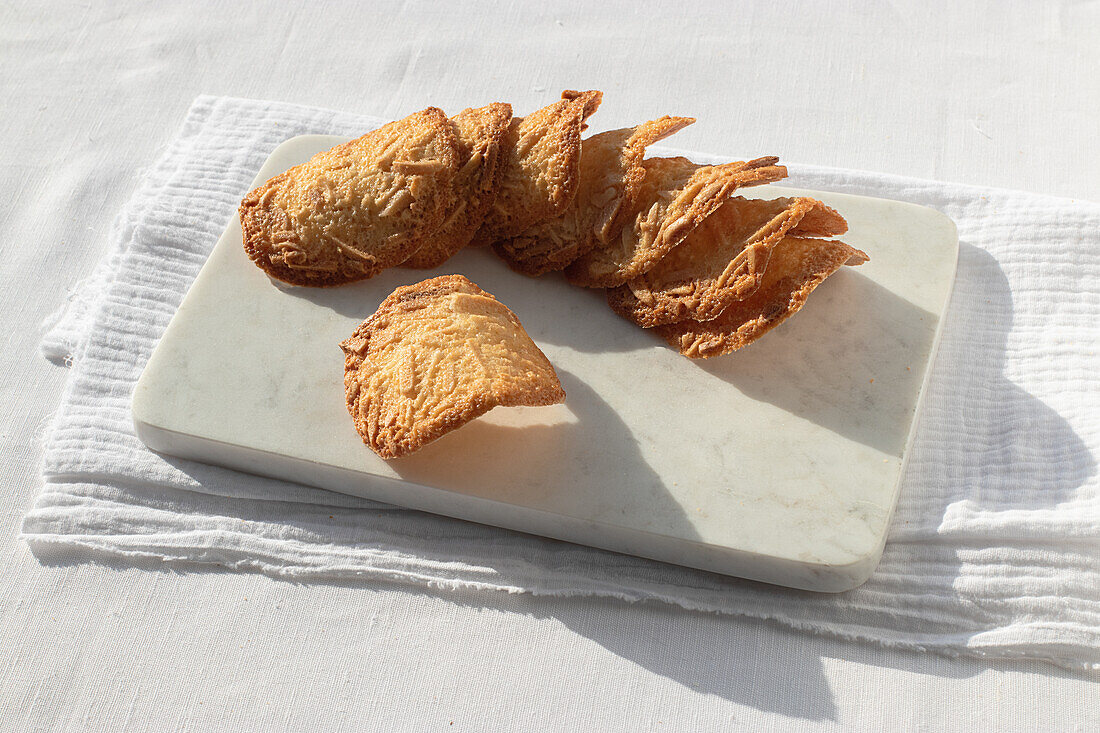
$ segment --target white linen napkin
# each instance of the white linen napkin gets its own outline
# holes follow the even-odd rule
[[[169,320],[262,163],[279,142],[301,133],[362,134],[381,120],[280,103],[205,97],[195,101],[181,130],[117,219],[109,256],[74,294],[42,341],[46,356],[73,360],[71,375],[44,445],[44,488],[23,523],[23,536],[37,553],[58,545],[112,556],[210,564],[290,578],[383,578],[443,588],[474,588],[566,596],[592,594],[633,601],[655,599],[689,608],[769,619],[810,632],[952,654],[1045,659],[1074,669],[1100,668],[1100,449],[1100,205],[1020,193],[806,166],[790,165],[790,185],[905,200],[938,208],[958,223],[961,251],[957,283],[896,516],[881,564],[869,582],[850,593],[827,595],[783,589],[473,524],[159,455],[146,449],[133,435],[130,392]]]

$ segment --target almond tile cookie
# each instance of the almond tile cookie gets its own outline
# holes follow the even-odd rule
[[[588,117],[596,111],[603,99],[600,91],[579,92],[566,90],[559,101],[521,118],[513,118],[505,139],[506,158],[500,191],[476,238],[485,244],[516,236],[533,225],[560,215],[575,197],[578,188],[581,138]]]
[[[657,326],[655,330],[683,355],[692,358],[707,358],[728,353],[744,347],[756,340],[798,311],[815,288],[843,265],[861,265],[869,259],[865,253],[840,241],[811,238],[786,237],[775,247],[758,289],[746,299],[733,303],[717,318],[706,321],[687,320],[667,325]]]
[[[770,183],[786,176],[786,168],[776,165],[778,158],[769,157],[714,166],[700,166],[685,158],[651,158],[644,162],[644,175],[638,196],[619,237],[593,249],[564,269],[567,279],[574,284],[589,287],[615,287],[646,272],[678,245],[739,188]]]
[[[512,116],[511,105],[503,103],[495,103],[484,107],[467,109],[452,117],[459,149],[460,165],[453,182],[456,198],[440,229],[428,238],[403,265],[407,267],[425,269],[437,267],[468,244],[484,220],[489,207],[495,199],[501,183],[505,153],[504,141]]]
[[[252,261],[273,277],[295,285],[331,286],[364,279],[405,260],[443,225],[446,213],[455,209],[456,192],[451,184],[459,166],[459,152],[453,126],[441,109],[428,108],[322,153],[276,177],[247,194],[239,209],[245,249]]]
[[[516,271],[531,276],[562,269],[595,246],[619,235],[625,219],[624,212],[630,210],[644,179],[642,164],[646,148],[693,123],[692,118],[666,116],[632,128],[619,129],[598,134],[581,141],[578,193],[562,214],[555,218],[534,225],[515,237],[494,243],[494,251]]]
[[[563,402],[565,395],[553,367],[509,309],[462,275],[449,275],[398,288],[340,345],[345,355],[345,391],[348,410],[363,441],[384,459],[403,457],[498,406],[540,406]]]
[[[733,303],[750,296],[759,286],[773,250],[786,236],[827,237],[847,232],[847,222],[834,210],[813,198],[783,198],[772,200],[755,200],[736,197],[726,201],[679,245],[673,249],[649,271],[608,292],[608,302],[617,313],[646,328],[687,320],[707,321],[716,318]]]

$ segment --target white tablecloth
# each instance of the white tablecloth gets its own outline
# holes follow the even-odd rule
[[[627,124],[664,113],[693,114],[700,121],[677,137],[678,147],[733,154],[777,152],[789,160],[1100,199],[1100,153],[1096,133],[1099,7],[1067,3],[934,10],[917,1],[874,7],[787,3],[658,10],[612,3],[486,10],[461,3],[302,7],[252,1],[237,3],[67,5],[28,3],[0,8],[1,119],[0,307],[5,323],[0,382],[0,728],[57,730],[446,729],[464,730],[793,728],[1069,730],[1100,726],[1098,679],[1033,664],[993,664],[882,650],[793,633],[760,623],[647,604],[425,591],[379,584],[292,584],[254,575],[88,564],[86,556],[35,556],[14,537],[38,487],[39,429],[54,407],[67,372],[37,356],[38,325],[100,256],[111,218],[131,194],[138,169],[153,162],[195,96],[204,93],[280,99],[390,117],[433,104],[452,110],[500,98],[533,109],[562,86],[605,90],[600,126]]]

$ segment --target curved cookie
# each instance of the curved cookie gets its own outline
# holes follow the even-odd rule
[[[615,287],[646,272],[683,240],[740,187],[760,185],[776,181],[786,176],[786,167],[776,165],[778,158],[770,157],[715,166],[700,166],[683,157],[648,159],[643,164],[645,174],[638,196],[619,238],[593,249],[564,269],[566,277],[573,284],[588,287]]]
[[[345,389],[348,410],[363,441],[383,458],[398,458],[412,452],[498,406],[538,406],[562,402],[565,396],[553,367],[528,335],[515,315],[495,298],[461,275],[449,275],[398,288],[340,345],[345,355]]]
[[[444,213],[451,210],[456,196],[451,184],[459,163],[457,143],[450,121],[440,109],[428,108],[322,153],[276,177],[250,192],[239,207],[245,249],[251,259],[271,276],[295,285],[331,286],[368,278],[407,259],[443,222]]]
[[[732,352],[753,342],[795,313],[804,305],[809,294],[830,275],[844,265],[859,265],[869,260],[865,253],[837,240],[786,237],[775,247],[759,288],[750,297],[732,304],[718,318],[703,322],[691,320],[656,327],[656,331],[683,355],[692,358],[707,358]]]
[[[508,129],[512,114],[511,105],[504,103],[496,103],[483,107],[463,110],[452,118],[459,148],[460,162],[453,184],[456,194],[456,200],[451,211],[446,214],[441,228],[431,236],[402,264],[407,267],[426,269],[438,267],[469,243],[484,220],[487,211],[497,194],[502,179],[503,139]]]
[[[642,161],[647,147],[693,123],[692,118],[666,116],[638,126],[600,133],[582,141],[580,158],[578,190],[571,204],[556,218],[535,224],[518,236],[496,242],[494,246],[496,253],[518,272],[531,276],[562,269],[598,244],[619,235],[624,220],[623,211],[629,211],[644,179]]]
[[[733,303],[750,296],[759,286],[773,249],[787,236],[832,236],[847,231],[846,221],[834,210],[813,198],[784,198],[772,200],[754,200],[736,197],[726,201],[679,245],[647,272],[608,292],[608,302],[617,313],[645,328],[687,320],[706,321],[716,318]]]
[[[476,238],[481,242],[491,242],[516,236],[536,223],[556,217],[563,212],[575,196],[579,182],[579,167],[581,144],[581,133],[586,127],[586,119],[597,110],[602,100],[602,91],[579,92],[566,90],[559,101],[522,118],[513,118],[505,138],[506,157],[500,190]]]

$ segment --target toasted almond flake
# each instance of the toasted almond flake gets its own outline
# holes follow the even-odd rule
[[[445,164],[439,160],[416,160],[414,161],[395,161],[392,166],[394,170],[400,173],[412,175],[416,175],[434,173],[444,168]]]

